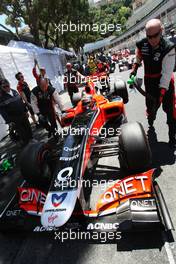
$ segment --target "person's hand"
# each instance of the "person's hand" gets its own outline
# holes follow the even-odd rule
[[[134,63],[132,69],[132,70],[129,77],[131,78],[133,76],[131,75],[136,76],[139,65],[136,63]]]
[[[166,89],[162,88],[161,87],[160,92],[159,103],[162,104],[165,93],[166,93]]]
[[[137,70],[135,69],[133,69],[130,74],[129,77],[130,79],[132,76],[136,76],[137,74]]]

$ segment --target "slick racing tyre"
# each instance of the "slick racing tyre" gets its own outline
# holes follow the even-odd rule
[[[150,168],[152,160],[151,156],[151,152],[148,140],[141,124],[136,122],[137,123],[127,123],[121,126],[121,133],[119,139],[119,159],[121,167],[121,168],[126,170],[127,172],[132,173],[144,172],[148,169]]]
[[[51,180],[52,176],[52,171],[51,155],[51,151],[48,145],[41,143],[31,143],[26,146],[26,147],[22,152],[20,158],[20,167],[21,173],[24,179],[34,187],[43,187],[48,186]]]
[[[116,82],[114,84],[114,95],[119,96],[123,99],[124,104],[128,103],[128,93],[126,83],[124,81],[119,79],[120,80],[116,80]]]

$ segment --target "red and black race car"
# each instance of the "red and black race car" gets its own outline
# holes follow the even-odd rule
[[[24,179],[22,186],[18,187],[17,192],[4,210],[0,217],[1,228],[9,230],[11,228],[32,229],[33,231],[48,230],[58,230],[71,227],[78,222],[85,230],[89,229],[91,223],[101,222],[110,223],[121,229],[129,229],[141,226],[146,228],[150,227],[163,226],[168,230],[172,229],[173,227],[165,202],[155,178],[155,170],[151,166],[151,153],[148,141],[141,123],[127,123],[123,99],[124,91],[126,91],[126,84],[122,81],[115,84],[116,88],[115,93],[108,98],[101,95],[93,94],[83,94],[82,98],[75,108],[68,111],[64,114],[61,121],[64,126],[69,126],[62,147],[53,152],[49,146],[41,142],[34,142],[28,145],[24,150],[21,156],[20,167],[21,173]],[[112,186],[107,188],[100,196],[94,206],[90,208],[91,192],[84,184],[84,180],[92,181],[92,174],[101,158],[113,157],[118,157],[120,166],[120,176],[111,175],[114,181]],[[120,98],[118,91],[123,91]],[[117,168],[119,164],[114,164]],[[17,212],[12,214],[8,212]]]

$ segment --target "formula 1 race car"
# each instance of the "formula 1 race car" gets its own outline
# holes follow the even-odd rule
[[[120,72],[127,70],[132,69],[133,63],[134,63],[134,59],[132,58],[133,59],[127,58],[123,58],[121,61],[120,59],[118,65],[119,69],[119,73]]]
[[[173,229],[172,223],[164,200],[155,178],[155,169],[151,169],[151,153],[148,141],[141,123],[127,123],[127,119],[124,107],[123,98],[119,97],[116,89],[116,94],[108,99],[101,95],[84,95],[75,108],[65,113],[62,119],[62,123],[66,126],[70,125],[62,146],[54,151],[47,145],[41,142],[33,142],[26,147],[21,155],[20,166],[21,173],[25,181],[18,189],[17,193],[1,214],[0,222],[3,229],[17,228],[27,229],[30,227],[33,231],[48,230],[52,230],[68,228],[72,228],[73,224],[78,222],[87,230],[90,223],[103,221],[114,224],[121,229],[130,229],[137,226],[141,226],[146,228],[160,226],[164,225],[166,229]],[[121,171],[120,176],[114,178],[114,175],[111,175],[114,181],[112,186],[107,188],[100,196],[93,209],[90,204],[92,189],[88,190],[83,184],[84,180],[92,181],[92,174],[98,164],[99,160],[108,157],[118,157]],[[124,82],[120,82],[121,87],[121,90],[125,90],[126,86]],[[106,130],[106,134],[101,132]]]

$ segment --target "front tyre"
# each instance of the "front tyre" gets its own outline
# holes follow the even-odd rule
[[[29,143],[22,152],[20,158],[20,167],[21,173],[24,179],[30,184],[34,187],[44,187],[49,185],[51,181],[53,169],[52,167],[51,156],[51,150],[47,144],[41,143]]]
[[[128,93],[126,84],[123,80],[119,79],[114,83],[114,95],[119,96],[123,99],[124,104],[128,103],[129,98],[128,97]]]
[[[123,169],[129,173],[138,173],[143,172],[149,169],[151,165],[152,161],[152,157],[150,148],[149,143],[143,128],[141,124],[136,122],[137,123],[127,123],[121,126],[121,133],[119,139],[119,159],[122,170]]]

